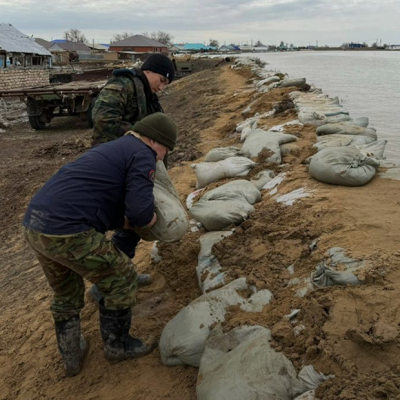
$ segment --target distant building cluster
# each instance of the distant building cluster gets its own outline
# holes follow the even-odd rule
[[[251,44],[236,45],[232,44],[219,46],[217,41],[210,41],[210,46],[203,43],[178,43],[167,45],[143,35],[134,35],[109,44],[91,43],[79,43],[62,39],[49,41],[39,38],[33,38],[24,34],[8,23],[0,23],[0,68],[29,68],[44,69],[56,65],[61,65],[76,62],[80,60],[103,60],[108,61],[145,59],[151,53],[160,53],[169,55],[178,54],[211,53],[221,53],[230,54],[248,52],[288,51],[326,49],[328,46],[319,47],[315,46],[297,47],[292,44],[282,42],[278,45],[265,45],[258,41],[255,45]],[[364,44],[349,42],[339,47],[345,49],[362,49],[369,46]],[[383,45],[387,50],[400,50],[400,45]]]

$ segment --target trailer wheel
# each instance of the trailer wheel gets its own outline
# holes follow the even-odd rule
[[[36,130],[41,130],[45,129],[45,123],[42,119],[41,116],[29,116],[29,122],[32,128]]]

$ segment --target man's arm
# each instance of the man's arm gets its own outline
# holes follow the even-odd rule
[[[155,224],[157,221],[157,215],[158,214],[154,213],[151,222],[143,227],[142,228],[148,229],[155,225]],[[123,229],[131,229],[132,231],[133,227],[130,224],[128,219],[125,215],[125,220],[124,224]]]
[[[130,226],[135,226],[142,227],[150,225],[156,217],[154,217],[154,197],[153,193],[156,164],[155,156],[149,148],[136,153],[129,169],[126,179],[125,206],[125,216],[127,217]]]
[[[133,82],[128,78],[120,78],[113,80],[104,87],[96,100],[93,110],[92,115],[94,127],[94,140],[99,143],[116,139],[122,136],[128,131],[132,129],[131,123],[122,119],[127,113],[132,114],[135,112],[133,103],[131,99],[134,92]]]

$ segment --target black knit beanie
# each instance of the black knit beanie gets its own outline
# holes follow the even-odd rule
[[[170,84],[173,80],[175,75],[175,69],[173,64],[171,60],[166,56],[162,54],[153,54],[149,56],[143,64],[141,68],[142,71],[148,70],[156,73],[160,74],[168,79]]]
[[[160,112],[152,114],[135,123],[133,127],[134,131],[144,136],[152,139],[168,148],[172,151],[176,143],[177,137],[177,129],[175,124],[171,118]]]

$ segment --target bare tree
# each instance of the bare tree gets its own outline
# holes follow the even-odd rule
[[[149,34],[148,32],[143,32],[142,35],[159,42],[168,46],[171,46],[172,44],[173,36],[166,32],[162,31],[157,31],[159,32],[154,31]]]
[[[64,33],[65,37],[66,40],[70,42],[81,43],[88,43],[88,41],[83,33],[81,33],[81,31],[77,29],[70,29],[69,31],[65,31]]]
[[[209,42],[209,46],[218,47],[219,47],[219,44],[218,40],[214,39],[211,39],[210,37]]]
[[[129,37],[134,36],[134,34],[133,33],[123,32],[124,33],[116,34],[115,34],[111,40],[111,43],[114,43],[125,39]]]

